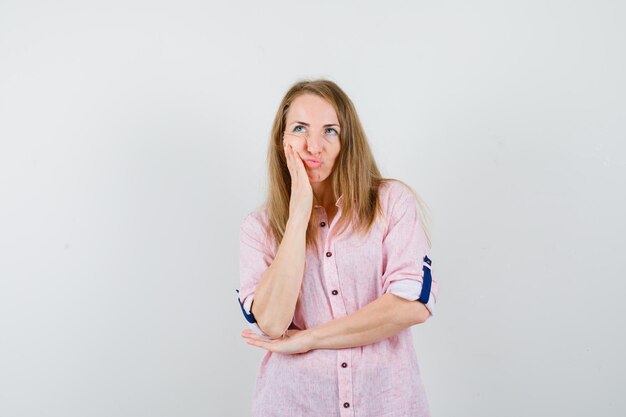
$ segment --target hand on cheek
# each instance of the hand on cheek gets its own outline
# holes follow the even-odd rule
[[[301,159],[304,164],[304,160],[301,155],[300,150],[297,145],[293,139],[286,135],[284,135],[283,138],[284,143],[285,143],[291,147],[295,156],[299,157],[300,161]]]

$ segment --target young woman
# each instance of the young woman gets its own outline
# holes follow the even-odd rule
[[[323,80],[300,81],[289,89],[279,106],[272,129],[269,151],[269,187],[266,204],[245,216],[240,231],[240,284],[238,299],[250,328],[240,333],[247,343],[267,350],[258,374],[252,408],[252,416],[317,417],[421,417],[430,414],[409,327],[426,321],[432,314],[438,287],[431,273],[430,240],[422,203],[417,194],[402,181],[381,177],[352,101],[333,81]]]

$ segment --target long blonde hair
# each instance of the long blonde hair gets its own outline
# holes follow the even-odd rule
[[[283,148],[283,134],[286,122],[286,115],[293,100],[303,94],[314,94],[324,99],[333,106],[338,118],[341,129],[340,136],[340,152],[331,173],[331,182],[335,201],[343,194],[342,216],[337,221],[337,234],[341,234],[351,224],[353,230],[365,234],[369,232],[378,215],[382,214],[377,191],[382,183],[393,180],[399,181],[409,188],[418,202],[420,219],[430,246],[430,237],[426,204],[409,184],[396,179],[382,177],[375,161],[364,131],[352,101],[338,85],[332,81],[324,79],[298,81],[291,86],[280,103],[273,122],[267,156],[268,166],[268,191],[264,206],[267,210],[269,223],[278,246],[282,240],[289,215],[289,203],[291,187],[291,179]],[[306,235],[306,245],[316,245],[315,235],[316,229],[310,220]]]

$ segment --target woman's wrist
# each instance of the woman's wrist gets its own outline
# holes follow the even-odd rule
[[[286,229],[286,232],[291,230],[295,232],[306,232],[308,225],[308,219],[304,220],[305,219],[299,219],[295,217],[290,217],[287,221],[285,231]]]
[[[306,345],[309,352],[310,351],[315,349],[319,349],[319,341],[317,337],[317,335],[314,331],[314,329],[307,329],[302,331],[304,335],[306,341]]]

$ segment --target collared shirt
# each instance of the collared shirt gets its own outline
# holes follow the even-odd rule
[[[338,236],[334,228],[342,212],[343,195],[336,203],[338,212],[329,226],[324,206],[315,206],[312,213],[318,226],[319,249],[307,248],[302,285],[291,326],[306,329],[353,314],[388,291],[408,300],[424,303],[432,315],[439,287],[431,272],[430,248],[419,218],[419,207],[412,193],[404,184],[392,180],[382,184],[378,190],[383,216],[378,218],[369,233],[364,237],[350,227]],[[339,349],[317,349],[301,354],[284,354],[267,351],[258,372],[252,404],[252,417],[424,417],[430,415],[425,389],[423,385],[410,328],[406,328],[395,335],[368,345]],[[266,210],[258,209],[246,215],[240,230],[240,284],[238,299],[249,326],[259,334],[267,336],[257,326],[251,311],[255,288],[276,254]]]

